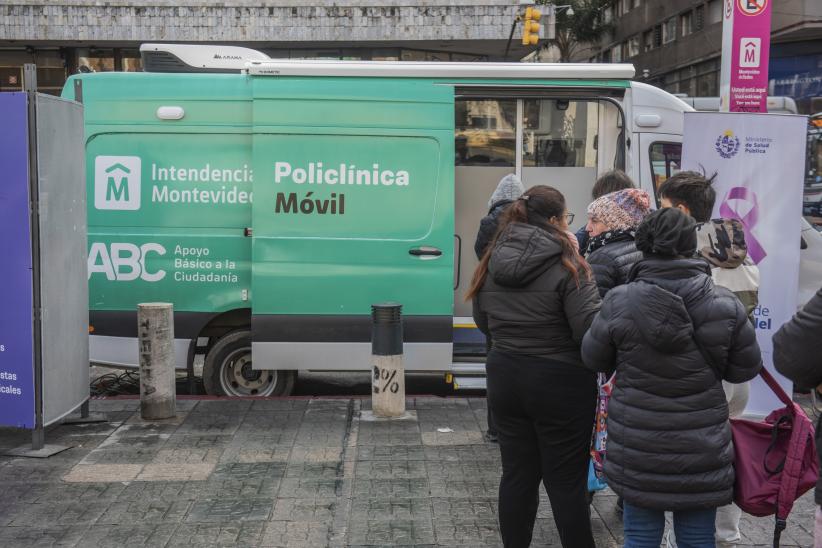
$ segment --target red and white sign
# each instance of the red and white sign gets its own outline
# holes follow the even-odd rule
[[[725,16],[723,28],[722,75],[721,90],[721,110],[733,112],[767,112],[768,68],[771,22],[771,0],[725,0]]]

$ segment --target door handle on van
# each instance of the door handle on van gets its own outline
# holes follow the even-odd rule
[[[244,228],[244,236],[247,237],[251,237],[253,234],[253,230],[251,227],[248,227]]]
[[[431,259],[442,256],[442,252],[440,249],[432,247],[420,247],[408,250],[410,255],[419,257],[424,260],[427,259]]]

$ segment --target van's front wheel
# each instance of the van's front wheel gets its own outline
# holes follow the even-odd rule
[[[295,384],[296,372],[283,370],[256,370],[252,369],[251,334],[249,330],[237,330],[229,333],[219,338],[206,355],[203,371],[203,381],[206,392],[210,395],[245,397],[287,396],[291,394]]]

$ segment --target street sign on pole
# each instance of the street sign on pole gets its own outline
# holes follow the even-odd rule
[[[768,71],[771,22],[772,0],[723,0],[723,42],[720,93],[721,97],[720,110],[727,112],[767,112]]]

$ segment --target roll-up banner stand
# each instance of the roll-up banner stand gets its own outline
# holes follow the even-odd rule
[[[0,93],[0,117],[4,122],[0,138],[0,165],[4,169],[0,181],[0,360],[0,425],[33,430],[32,444],[9,451],[11,455],[45,457],[67,448],[44,444],[44,428],[82,407],[86,410],[89,396],[88,313],[84,131],[82,107],[79,103],[36,92],[36,68],[27,64],[24,68],[24,92]]]
[[[737,113],[690,112],[685,114],[685,126],[683,140],[683,169],[703,172],[707,175],[717,174],[714,186],[717,193],[717,201],[713,214],[714,218],[737,218],[744,226],[749,258],[758,266],[760,273],[759,304],[754,314],[757,337],[765,365],[779,380],[787,392],[791,393],[791,382],[775,372],[772,359],[772,337],[783,323],[791,319],[797,310],[802,204],[807,118],[803,116]],[[753,382],[745,414],[762,417],[782,404],[758,377]]]

